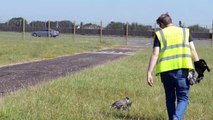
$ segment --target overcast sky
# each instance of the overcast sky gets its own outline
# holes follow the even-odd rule
[[[191,25],[198,24],[202,26],[210,28],[212,26],[213,16],[213,11],[212,7],[213,3],[213,0],[1,0],[0,15],[0,22],[4,22],[14,17],[24,17],[29,22],[36,20],[40,20],[45,21],[50,20],[54,21],[59,20],[66,20],[75,21],[78,23],[82,22],[86,23],[90,22],[98,24],[102,20],[106,24],[112,21],[119,22],[130,22],[128,23],[136,22],[141,24],[150,25],[154,25],[155,21],[160,14],[168,12],[172,18],[174,24],[178,25],[178,21],[180,20],[187,26]]]

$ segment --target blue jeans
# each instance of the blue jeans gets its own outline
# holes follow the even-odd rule
[[[163,85],[165,90],[166,102],[167,109],[169,120],[181,120],[183,117],[185,112],[188,105],[188,94],[190,87],[190,86],[187,76],[188,78],[188,70],[186,69],[177,69],[179,70],[174,70],[166,72],[164,72],[160,74]],[[177,98],[177,107],[175,103]]]

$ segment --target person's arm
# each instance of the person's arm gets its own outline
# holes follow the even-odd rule
[[[196,50],[194,44],[192,40],[189,44],[190,44],[191,54],[192,52],[192,57],[194,61],[199,61],[199,58]]]
[[[194,61],[199,61],[199,58],[194,45],[193,40],[193,35],[192,37],[191,32],[189,38],[189,43],[192,55],[193,62]]]
[[[157,47],[154,47],[153,50],[152,54],[150,58],[149,64],[147,72],[147,81],[148,85],[152,86],[154,81],[153,80],[152,73],[155,66],[156,65],[159,53],[159,49],[161,48]]]

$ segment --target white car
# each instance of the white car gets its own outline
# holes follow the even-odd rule
[[[48,33],[50,37],[54,37],[59,36],[59,31],[52,29],[49,30],[47,29],[39,31],[34,31],[32,32],[32,36],[37,37],[48,37]]]

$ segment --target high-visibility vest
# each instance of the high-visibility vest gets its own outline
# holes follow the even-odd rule
[[[173,70],[184,68],[189,69],[194,69],[193,66],[192,58],[191,53],[189,42],[189,29],[185,28],[182,28],[174,26],[170,26],[156,32],[156,34],[160,43],[160,51],[157,62],[156,69],[156,75],[158,75],[160,73]]]

